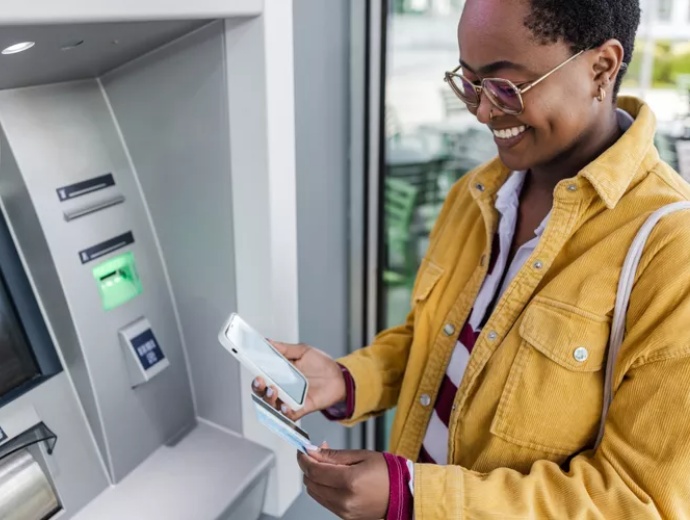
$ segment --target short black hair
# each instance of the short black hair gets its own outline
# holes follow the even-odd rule
[[[574,53],[596,47],[611,39],[619,40],[624,49],[624,62],[614,86],[614,96],[618,93],[625,73],[632,58],[636,34],[640,21],[641,12],[639,0],[527,0],[531,6],[531,13],[525,20],[526,26],[540,43],[547,44],[563,41],[571,46]]]

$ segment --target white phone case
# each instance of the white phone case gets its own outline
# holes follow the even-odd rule
[[[241,320],[243,324],[258,334],[259,333],[237,314],[233,313],[225,323],[220,331],[218,338],[221,345],[237,359],[243,366],[249,370],[253,377],[262,377],[268,386],[272,386],[278,389],[278,398],[292,410],[298,410],[302,408],[308,391],[308,379],[295,368],[305,382],[305,388],[301,402],[297,402],[286,393],[278,384],[250,359],[244,353],[241,345],[234,344],[227,336],[227,332],[234,320]],[[271,345],[265,340],[264,340],[274,352],[288,363],[292,364]],[[265,336],[258,335],[263,339]]]

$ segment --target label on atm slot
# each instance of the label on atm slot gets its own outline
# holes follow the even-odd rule
[[[151,329],[149,329],[130,340],[131,345],[135,352],[143,369],[148,370],[155,365],[164,359],[165,357]]]
[[[57,189],[58,198],[62,202],[95,192],[115,185],[115,181],[112,173],[103,175],[65,186],[63,186]]]
[[[113,252],[134,243],[135,241],[133,233],[131,231],[112,238],[101,243],[79,252],[79,257],[82,264],[84,264]]]

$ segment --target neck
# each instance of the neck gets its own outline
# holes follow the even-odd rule
[[[569,150],[563,153],[548,163],[530,169],[529,178],[529,187],[538,191],[544,191],[552,194],[555,187],[561,180],[576,176],[584,167],[595,159],[618,140],[621,134],[615,110],[612,110],[603,124],[597,125],[593,131],[589,132],[585,138],[580,140]]]

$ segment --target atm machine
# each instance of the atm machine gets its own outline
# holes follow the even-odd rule
[[[290,0],[230,0],[102,2],[27,0],[0,12],[0,422],[0,519],[254,520],[264,512],[279,518],[302,490],[293,451],[262,430],[248,408],[249,379],[216,342],[217,331],[229,313],[238,310],[268,334],[296,340],[296,307],[289,294],[296,279],[294,208],[294,119],[292,112]],[[282,261],[273,260],[279,246]]]

